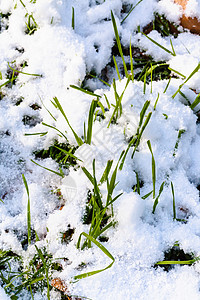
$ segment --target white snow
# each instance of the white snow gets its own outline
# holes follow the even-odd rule
[[[164,37],[154,29],[148,36],[172,52],[171,41],[177,56],[172,55],[159,47],[137,31],[139,25],[141,29],[154,20],[154,13],[164,14],[167,19],[178,24],[183,10],[171,0],[144,0],[139,3],[128,18],[121,24],[127,13],[121,11],[125,5],[129,8],[137,4],[137,0],[93,0],[75,1],[53,0],[33,1],[23,0],[26,10],[20,1],[0,0],[0,13],[11,13],[8,23],[8,29],[2,28],[0,35],[0,71],[2,75],[0,85],[7,81],[8,63],[14,68],[30,74],[37,74],[42,76],[19,74],[13,87],[1,86],[0,94],[4,95],[0,101],[0,197],[4,203],[0,203],[0,250],[11,250],[22,256],[27,264],[36,252],[34,245],[29,246],[27,250],[22,248],[20,238],[27,234],[27,192],[22,179],[22,173],[26,177],[30,194],[32,228],[36,231],[40,239],[37,245],[46,248],[63,266],[63,271],[54,273],[65,282],[71,295],[77,295],[95,300],[105,299],[174,300],[200,299],[200,266],[199,262],[189,266],[176,266],[167,272],[160,267],[153,267],[157,262],[164,260],[164,253],[178,243],[185,253],[193,253],[195,257],[200,256],[200,215],[199,192],[197,187],[200,183],[200,130],[195,112],[200,109],[199,104],[194,111],[188,106],[184,97],[179,93],[173,98],[179,87],[199,64],[200,50],[200,37],[184,30],[176,37]],[[127,149],[128,141],[137,131],[142,108],[146,101],[151,101],[145,116],[151,111],[152,116],[143,134],[138,150],[131,159],[133,148],[129,150],[123,169],[118,171],[114,196],[123,193],[113,204],[115,226],[108,229],[105,234],[109,241],[102,243],[115,259],[113,266],[101,273],[73,282],[73,277],[82,273],[103,269],[111,263],[110,259],[94,244],[91,249],[80,250],[76,247],[79,236],[83,232],[89,233],[89,225],[83,224],[83,220],[88,192],[93,186],[80,167],[70,167],[63,178],[34,164],[31,159],[35,160],[34,152],[41,149],[48,149],[56,139],[61,143],[65,143],[65,138],[58,135],[58,131],[43,125],[42,122],[54,127],[66,135],[70,145],[77,146],[76,138],[62,115],[51,102],[56,96],[61,104],[70,124],[79,137],[84,136],[84,122],[86,123],[91,102],[94,97],[71,88],[70,85],[80,86],[87,74],[95,71],[98,77],[102,71],[112,84],[112,74],[116,79],[116,88],[119,95],[124,91],[127,79],[118,80],[115,72],[108,64],[112,59],[112,49],[115,37],[111,19],[111,10],[113,11],[123,46],[128,47],[131,39],[132,46],[138,47],[157,62],[164,61],[174,70],[184,75],[172,79],[166,92],[167,80],[161,80],[147,85],[145,95],[143,91],[144,84],[135,80],[130,82],[124,93],[122,104],[122,115],[115,124],[108,125],[116,102],[113,86],[107,87],[94,78],[87,82],[100,97],[101,102],[106,107],[105,93],[111,105],[111,109],[105,112],[105,119],[95,121],[93,125],[92,145],[83,144],[73,154],[82,160],[77,163],[92,173],[92,163],[95,158],[97,183],[100,180],[108,160],[113,160],[112,174],[122,151]],[[200,70],[180,89],[192,104],[200,90]],[[152,178],[152,156],[147,144],[150,139],[156,166],[156,180],[155,193],[157,198],[161,184],[165,180],[165,185],[154,214],[152,212],[155,199],[152,194],[146,199],[141,198],[153,189]],[[200,1],[189,0],[185,13],[190,16],[200,18]],[[25,34],[27,18],[26,13],[33,15],[39,28],[31,35]],[[59,172],[59,165],[50,158],[36,161],[46,168]],[[61,242],[62,233],[70,228],[76,229],[69,244]],[[171,181],[174,187],[177,219],[186,219],[187,223],[174,220]],[[143,184],[140,195],[132,190],[136,180],[136,171]],[[105,182],[100,188],[105,203],[107,195],[107,187]],[[71,27],[72,6],[75,13],[75,30]],[[0,287],[0,300],[10,299]],[[60,299],[60,294],[52,289],[51,299]],[[32,125],[21,121],[27,116],[32,117]],[[180,129],[185,131],[181,136],[176,150],[175,147]],[[35,299],[45,299],[46,295],[36,292]],[[49,131],[47,135],[25,135]],[[20,299],[31,299],[26,291]],[[36,104],[41,108],[35,110],[30,107]],[[159,93],[159,98],[155,110],[154,105]],[[79,268],[82,263],[86,264],[84,268]],[[22,65],[27,64],[22,70]]]

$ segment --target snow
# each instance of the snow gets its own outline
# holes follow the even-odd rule
[[[167,80],[161,80],[145,87],[147,92],[143,92],[143,82],[131,81],[125,91],[122,102],[122,115],[115,124],[108,125],[115,103],[115,94],[113,86],[109,87],[94,79],[90,79],[88,83],[101,98],[102,104],[106,107],[105,93],[111,105],[111,109],[105,112],[105,119],[95,121],[93,125],[92,145],[83,144],[73,154],[83,161],[77,163],[92,173],[92,163],[95,158],[97,183],[100,180],[108,160],[113,160],[112,174],[122,151],[127,149],[128,141],[137,131],[142,108],[146,101],[150,101],[146,115],[152,110],[152,116],[142,136],[139,148],[132,159],[132,147],[128,153],[122,170],[118,171],[114,196],[123,193],[113,204],[115,226],[108,229],[105,234],[109,242],[101,242],[115,259],[113,266],[105,271],[73,283],[73,277],[85,272],[93,271],[104,268],[112,262],[95,244],[91,249],[78,250],[76,245],[81,232],[89,233],[89,225],[82,222],[87,200],[88,190],[92,190],[92,184],[79,166],[65,171],[63,178],[32,163],[31,159],[35,160],[34,152],[41,149],[48,149],[56,138],[61,144],[66,141],[55,129],[44,126],[42,122],[54,127],[66,135],[71,146],[77,146],[76,140],[65,119],[52,103],[53,98],[57,97],[73,129],[81,138],[84,134],[84,122],[86,123],[91,102],[94,97],[73,89],[70,85],[80,86],[86,75],[94,70],[99,76],[103,69],[109,79],[113,74],[116,79],[116,88],[119,95],[124,91],[127,79],[118,80],[115,71],[107,66],[112,57],[112,48],[115,40],[110,11],[114,13],[119,33],[124,47],[129,46],[130,37],[132,46],[141,48],[156,61],[165,61],[174,70],[182,74],[187,78],[199,64],[200,37],[182,29],[178,37],[163,37],[154,29],[147,35],[172,52],[171,41],[173,45],[176,57],[156,45],[137,31],[138,25],[142,28],[154,20],[154,13],[163,14],[178,25],[183,10],[171,0],[143,0],[125,21],[121,23],[126,14],[120,12],[124,6],[136,5],[138,1],[134,0],[78,1],[47,0],[32,2],[25,0],[26,10],[20,1],[0,0],[0,13],[10,12],[8,29],[2,28],[0,36],[0,69],[2,76],[1,85],[7,80],[8,61],[12,67],[21,69],[20,65],[26,62],[23,72],[42,76],[19,74],[15,85],[11,88],[3,86],[0,91],[4,96],[0,101],[0,198],[5,202],[0,204],[0,249],[13,251],[22,256],[27,263],[35,254],[35,248],[33,244],[23,250],[20,239],[27,234],[27,192],[22,179],[22,173],[26,177],[30,194],[31,216],[31,224],[39,237],[38,247],[45,247],[63,266],[63,270],[54,274],[65,282],[71,294],[89,298],[94,300],[151,299],[186,299],[200,299],[199,262],[189,266],[176,266],[167,272],[160,267],[153,267],[157,262],[164,260],[164,253],[171,248],[177,241],[185,253],[194,253],[195,257],[200,256],[200,211],[198,186],[200,182],[200,160],[199,156],[200,140],[200,131],[195,112],[199,110],[199,105],[192,111],[181,94],[172,97],[184,81],[182,77],[172,79],[166,92]],[[161,184],[165,180],[165,185],[154,214],[152,212],[155,199],[152,194],[146,199],[141,198],[153,189],[152,178],[152,156],[147,144],[150,139],[156,166],[156,181],[155,192],[157,198]],[[200,70],[180,89],[192,104],[200,90],[199,84]],[[199,17],[199,9],[200,1],[189,0],[185,11],[186,15]],[[25,34],[27,18],[26,12],[33,15],[39,28],[31,35]],[[59,172],[59,165],[50,158],[36,161],[46,168]],[[69,244],[61,243],[61,235],[69,228],[76,229]],[[174,220],[171,181],[174,187],[177,219],[187,219],[187,223]],[[132,191],[136,182],[136,171],[143,184],[140,195]],[[104,204],[107,196],[107,188],[106,183],[100,186]],[[35,121],[31,124],[22,123],[24,116],[31,116]],[[71,26],[72,6],[75,12],[75,31]],[[59,292],[51,290],[51,299],[60,299]],[[0,300],[9,299],[2,288],[0,288]],[[46,295],[38,292],[34,298],[39,300],[45,299]],[[184,130],[176,150],[175,147],[180,129]],[[20,296],[23,300],[31,299],[27,292]],[[39,133],[48,131],[47,135],[42,136],[25,134]],[[36,111],[30,107],[34,104],[40,105]],[[59,200],[56,192],[59,188],[62,196]],[[86,266],[80,271],[80,265],[84,262]],[[154,105],[159,93],[159,98],[155,110]],[[19,100],[23,101],[16,105]]]

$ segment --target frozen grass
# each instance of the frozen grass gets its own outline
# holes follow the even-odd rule
[[[93,280],[94,284],[111,270],[115,273],[120,261],[129,256],[137,257],[137,238],[141,235],[140,226],[151,234],[150,227],[161,228],[160,219],[167,224],[164,230],[169,226],[178,232],[179,225],[184,233],[184,225],[190,224],[190,216],[198,214],[197,210],[193,209],[194,193],[190,194],[188,208],[178,183],[176,169],[181,173],[191,162],[193,157],[184,165],[185,151],[183,142],[187,138],[186,149],[195,136],[196,125],[189,126],[189,120],[193,120],[191,116],[198,116],[200,97],[198,86],[196,96],[190,96],[193,89],[188,85],[199,73],[200,63],[186,76],[184,71],[171,66],[171,59],[179,57],[181,51],[174,36],[178,37],[176,30],[164,16],[154,12],[154,18],[146,30],[144,25],[138,27],[131,36],[125,39],[123,35],[136,9],[140,9],[145,1],[139,0],[135,5],[130,4],[125,13],[114,7],[99,25],[108,19],[114,41],[108,58],[102,50],[103,44],[94,43],[95,55],[102,51],[105,61],[94,71],[87,60],[87,74],[75,80],[68,79],[69,83],[61,83],[62,75],[55,84],[59,86],[51,90],[50,83],[41,98],[40,84],[44,89],[44,82],[50,80],[52,69],[45,73],[36,71],[26,72],[27,64],[17,56],[9,61],[0,74],[1,107],[5,111],[7,97],[15,98],[17,93],[26,94],[11,112],[22,109],[33,118],[32,107],[39,107],[42,117],[36,129],[24,125],[20,139],[23,144],[24,138],[37,139],[30,148],[20,187],[24,184],[26,210],[22,210],[20,216],[24,220],[23,213],[25,213],[26,229],[21,228],[25,237],[23,241],[15,227],[2,229],[2,241],[0,251],[0,272],[1,284],[7,295],[14,299],[73,299],[83,299],[87,297],[72,296],[70,290],[74,283],[81,285],[83,280]],[[159,266],[165,267],[167,272],[174,265],[191,265],[198,268],[199,255],[198,246],[186,244],[184,253],[179,243],[166,250],[166,244],[173,245],[174,236],[164,243],[153,238],[152,248],[159,250],[159,256],[150,251],[154,257],[145,261],[146,254],[140,253],[146,268],[156,271]],[[31,187],[32,168],[38,173],[37,184],[40,185],[41,172],[50,171],[50,183],[45,183],[52,191],[56,205],[50,206],[47,220],[41,231],[39,226],[35,229],[36,210],[44,209],[34,204],[35,197]],[[20,1],[12,12],[23,9],[25,23],[21,28],[32,40],[43,29],[43,21],[37,12],[39,5],[37,1]],[[75,39],[77,29],[81,35],[80,23],[82,17],[75,2],[68,15],[70,31]],[[37,80],[34,97],[42,102],[41,107],[31,103],[26,85]],[[75,187],[71,181],[70,189],[80,194],[73,196],[66,192],[67,187],[62,182],[71,175],[77,180]],[[94,7],[98,9],[107,5],[106,1],[91,2],[88,18],[95,17]],[[18,240],[17,248],[3,245],[8,242],[4,235],[11,233]],[[53,16],[48,16],[49,31],[60,21],[55,14],[55,23]],[[147,30],[159,32],[163,42],[157,42]],[[174,117],[170,110],[181,109],[184,116]],[[150,55],[151,50],[163,53],[159,59]],[[2,207],[6,206],[7,195],[5,192],[0,200]],[[89,151],[89,159],[84,159],[80,154],[85,149]],[[124,250],[120,243],[129,244],[130,238],[133,250],[128,248]],[[129,291],[129,299],[140,299],[143,295],[137,296]],[[168,144],[162,138],[162,134],[168,136],[168,129],[170,133]],[[46,194],[46,201],[42,202],[42,206],[48,205],[48,200],[52,195]],[[113,244],[118,238],[121,254],[117,254],[118,245]],[[60,280],[60,285],[53,285],[52,278]],[[9,132],[2,130],[2,138],[9,136]],[[17,126],[24,117],[19,112]],[[110,134],[108,141],[103,130]],[[170,253],[176,247],[176,256]],[[124,268],[133,268],[128,262]],[[6,31],[9,27],[3,26],[2,30]],[[133,242],[129,236],[135,235]],[[129,196],[132,203],[126,202]],[[101,137],[99,143],[98,136],[99,131]],[[99,158],[103,154],[103,163]],[[191,250],[195,246],[195,255]],[[6,17],[1,12],[1,19]],[[142,42],[147,52],[143,51]],[[114,147],[119,147],[115,154]],[[107,300],[114,296],[109,294]],[[125,298],[119,294],[118,299]],[[138,42],[137,48],[132,46]],[[118,135],[123,142],[117,140]],[[156,248],[157,242],[161,247]],[[63,76],[65,66],[61,72]],[[93,59],[90,54],[87,58]],[[9,105],[13,107],[12,100]],[[36,64],[35,69],[40,69]],[[168,46],[162,46],[166,42]]]

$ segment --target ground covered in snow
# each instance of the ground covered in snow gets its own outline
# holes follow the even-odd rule
[[[86,299],[99,300],[144,299],[149,300],[162,299],[200,299],[200,205],[199,201],[200,173],[200,129],[199,125],[200,37],[182,28],[178,22],[183,10],[171,0],[68,0],[22,0],[0,0],[0,199],[0,299]],[[200,18],[200,1],[189,0],[185,14]],[[113,17],[118,30],[128,72],[124,66],[117,47]],[[163,260],[175,262],[162,265]],[[119,70],[119,75],[113,60],[113,55]],[[27,208],[30,199],[30,213]],[[26,187],[22,173],[27,181]]]

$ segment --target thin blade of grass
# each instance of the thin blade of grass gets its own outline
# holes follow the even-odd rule
[[[156,177],[156,170],[155,161],[152,149],[150,140],[148,140],[147,143],[148,146],[152,156],[152,174],[153,190],[153,198],[155,198],[155,193]]]
[[[92,136],[93,121],[94,119],[94,113],[98,103],[98,101],[94,100],[91,102],[90,111],[89,109],[88,123],[87,136],[86,143],[90,145],[91,144]]]
[[[90,173],[85,167],[82,167],[82,169],[85,174],[93,185],[94,185],[94,179],[92,175]]]
[[[26,75],[34,76],[39,77],[44,77],[42,75],[38,74],[34,74],[28,73],[18,70],[15,69],[10,66],[9,62],[8,61],[8,65],[11,70],[15,73],[16,71],[16,73],[20,73]]]
[[[190,106],[191,109],[193,110],[200,102],[200,92],[194,101]]]
[[[180,85],[178,89],[174,94],[172,97],[172,98],[176,98],[175,97],[179,92],[180,90],[185,84],[186,83],[190,80],[192,76],[193,76],[199,71],[200,67],[200,63],[199,62],[196,68],[195,68],[184,82],[184,83]]]
[[[118,66],[114,55],[113,54],[113,59],[116,71],[117,71],[117,73],[119,81],[121,81],[121,79]]]
[[[145,34],[146,33],[141,32],[144,36],[148,38],[149,40],[162,49],[168,53],[174,56],[176,56],[176,54],[163,46],[151,38]]]
[[[181,73],[180,72],[169,67],[168,68],[169,70],[179,75],[185,79],[186,79],[186,76]]]
[[[166,92],[168,88],[172,77],[170,77],[167,84],[163,93],[167,93]]]
[[[60,103],[57,98],[58,97],[55,97],[53,98],[55,103],[65,119],[68,125],[73,133],[74,136],[76,140],[78,145],[81,146],[83,143],[82,139],[79,137],[78,136],[73,129],[69,122],[68,118],[67,118],[65,113]]]
[[[149,112],[149,114],[147,116],[143,126],[142,127],[140,132],[138,136],[136,144],[131,157],[132,159],[135,153],[135,151],[136,151],[141,139],[143,133],[150,120],[152,113],[153,112]]]
[[[153,207],[152,213],[154,214],[155,212],[156,206],[157,208],[159,198],[162,192],[163,192],[165,181],[161,184],[159,191],[159,193],[154,202]]]
[[[87,234],[88,233],[82,232],[79,238],[78,245],[77,243],[77,248],[81,247],[80,246],[81,237],[82,235],[84,236],[92,242],[108,257],[112,260],[111,264],[110,264],[105,268],[98,270],[85,273],[75,276],[74,279],[77,280],[91,276],[106,270],[112,267],[112,266],[115,261],[114,257],[111,254],[104,246],[92,237]]]
[[[159,98],[160,94],[158,92],[158,95],[154,105],[154,108],[152,109],[156,110],[156,108]]]
[[[31,221],[30,206],[30,198],[28,185],[25,177],[23,173],[22,175],[23,181],[25,186],[28,198],[27,207],[27,225],[28,241],[28,245],[32,244],[31,243]]]
[[[178,136],[174,149],[173,155],[175,158],[176,154],[180,140],[182,135],[185,131],[184,129],[180,129],[178,133]]]
[[[113,160],[108,160],[106,167],[102,176],[100,180],[100,184],[101,184],[107,180],[108,176],[112,166],[113,162]]]
[[[86,90],[77,86],[73,85],[70,85],[71,88],[78,90],[86,94],[90,95],[94,97],[100,97],[101,99],[101,96],[94,93]]]
[[[53,126],[45,123],[43,121],[42,124],[43,125],[47,127],[51,128],[57,131],[67,140],[69,140],[67,138],[60,130]]]
[[[32,133],[28,134],[30,133],[25,133],[24,136],[31,136],[38,135],[43,136],[47,134],[49,132],[44,132],[42,133]]]
[[[176,220],[176,213],[175,200],[175,196],[173,183],[171,181],[171,187],[173,199],[173,220]]]
[[[49,171],[57,175],[62,177],[63,179],[64,175],[65,174],[57,172],[51,169],[45,167],[37,163],[31,159],[31,163],[32,162],[37,165],[48,171]]]
[[[111,9],[111,17],[113,25],[115,36],[119,52],[122,59],[123,64],[125,73],[125,76],[128,77],[128,73],[126,65],[124,58],[122,49],[119,35],[116,23],[113,12],[112,11]]]
[[[130,61],[131,73],[130,77],[131,75],[132,82],[134,82],[134,75],[133,60],[132,49],[131,42],[131,38],[130,40],[129,52],[130,54]]]
[[[140,3],[144,0],[139,0],[135,6],[132,6],[130,10],[126,16],[121,22],[121,26],[123,23],[128,17],[131,13],[137,6],[138,4],[139,6],[139,2]]]

